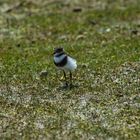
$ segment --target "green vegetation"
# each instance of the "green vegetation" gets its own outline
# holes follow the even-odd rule
[[[0,139],[27,139],[78,140],[76,139],[85,140],[98,139],[96,140],[115,139],[140,139],[140,19],[140,15],[139,11],[140,7],[139,0],[116,1],[106,0],[102,1],[78,0],[76,1],[54,0],[1,0],[0,3]],[[62,83],[62,73],[57,71],[53,63],[53,49],[57,46],[64,46],[65,50],[75,57],[78,62],[78,68],[74,73],[74,83],[79,86],[72,89],[63,90],[59,89]],[[48,71],[48,75],[44,76],[40,76],[40,72],[44,70]]]

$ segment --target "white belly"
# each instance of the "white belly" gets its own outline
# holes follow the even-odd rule
[[[67,63],[64,67],[60,68],[66,71],[74,71],[77,67],[77,65],[76,60],[68,56],[67,59],[68,57],[67,62]]]

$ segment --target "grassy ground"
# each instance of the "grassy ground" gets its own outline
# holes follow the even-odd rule
[[[140,48],[140,16],[139,11],[140,7],[139,0],[117,1],[106,0],[102,1],[78,0],[67,1],[63,0],[58,1],[46,0],[21,0],[1,0],[0,3],[0,139],[41,139],[73,140],[78,139],[85,140],[98,139],[96,140],[115,139],[140,139]],[[75,57],[78,62],[78,68],[74,73],[74,83],[79,86],[70,90],[59,90],[61,83],[60,78],[62,73],[57,71],[54,66],[52,53],[54,48],[61,45],[64,46],[65,50]],[[40,76],[41,70],[47,70],[48,76]],[[60,74],[58,78],[56,73]]]

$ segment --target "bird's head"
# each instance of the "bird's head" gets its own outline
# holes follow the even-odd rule
[[[52,54],[58,54],[64,52],[64,49],[61,47],[56,48],[54,49],[54,53]]]

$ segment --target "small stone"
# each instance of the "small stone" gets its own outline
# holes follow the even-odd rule
[[[20,47],[22,45],[20,44],[16,44],[16,47]]]
[[[131,34],[137,35],[138,34],[138,30],[133,30],[132,29]]]
[[[83,39],[85,38],[85,35],[81,35],[83,34],[79,35],[76,37],[76,40]]]
[[[94,20],[89,20],[89,23],[93,25],[96,25],[98,23]]]
[[[83,9],[79,7],[75,7],[73,10],[73,12],[81,12],[82,10]]]
[[[46,77],[48,75],[48,71],[44,70],[42,71],[41,71],[39,75],[41,76],[39,77]]]
[[[81,64],[82,69],[83,68],[87,68],[88,66],[88,64],[84,63],[85,64]]]
[[[106,32],[110,32],[111,30],[112,29],[108,28],[107,27]]]

